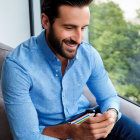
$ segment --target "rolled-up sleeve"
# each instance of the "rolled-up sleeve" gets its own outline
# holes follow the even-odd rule
[[[57,139],[52,137],[46,136],[41,134],[37,112],[31,99],[29,92],[31,90],[32,86],[32,81],[27,71],[21,66],[14,61],[9,59],[7,57],[3,65],[2,72],[2,77],[1,82],[2,86],[2,90],[5,106],[6,111],[11,129],[13,136],[14,140],[57,140]]]
[[[87,82],[87,85],[92,93],[93,93],[95,97],[97,102],[99,105],[101,109],[102,114],[103,113],[109,109],[112,108],[116,109],[118,113],[118,120],[121,116],[121,113],[119,112],[120,106],[120,102],[116,91],[109,77],[107,72],[104,68],[104,66],[102,60],[100,56],[96,50],[94,50],[94,54],[91,54],[91,60],[92,70],[91,75]],[[91,52],[93,52],[92,50]]]

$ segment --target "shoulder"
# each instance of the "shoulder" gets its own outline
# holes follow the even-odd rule
[[[37,51],[38,46],[37,44],[36,37],[31,37],[31,38],[25,41],[19,45],[9,53],[5,59],[5,60],[9,60],[14,61],[18,63],[18,62],[21,63],[26,61],[31,58],[31,55],[32,57],[34,51]]]
[[[27,55],[26,53],[30,51],[35,50],[37,45],[36,41],[36,37],[31,37],[31,38],[25,41],[19,45],[9,53],[7,57],[13,58],[13,59],[19,56],[22,56],[22,54],[26,54]]]
[[[79,47],[79,51],[78,56],[80,62],[81,60],[81,64],[88,65],[89,65],[91,69],[94,69],[100,66],[103,66],[103,62],[101,57],[98,51],[90,44],[84,41],[83,41]]]
[[[91,60],[91,58],[94,59],[98,59],[96,58],[100,57],[99,53],[90,43],[83,41],[82,41],[81,45],[79,47],[79,51],[83,58],[83,55],[85,57],[89,57]]]
[[[94,49],[92,45],[90,43],[83,41],[82,42],[80,46],[82,46],[80,48],[85,51],[90,52],[90,50]]]

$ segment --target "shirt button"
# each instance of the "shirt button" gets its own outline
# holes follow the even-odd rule
[[[58,72],[58,70],[55,71]]]
[[[56,77],[58,77],[58,74],[56,74]]]

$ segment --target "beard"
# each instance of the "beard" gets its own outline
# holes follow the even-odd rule
[[[80,44],[79,45],[76,41],[72,40],[69,38],[63,39],[61,42],[60,40],[55,34],[54,30],[53,29],[51,25],[48,35],[48,40],[51,46],[56,53],[63,57],[67,59],[72,59],[76,56],[77,52],[77,50]],[[74,45],[76,46],[77,44],[77,48],[74,50],[66,49],[64,46],[64,44],[71,46]]]

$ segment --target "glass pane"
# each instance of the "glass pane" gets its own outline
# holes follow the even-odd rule
[[[128,98],[135,102],[140,104],[140,1],[138,0],[124,0],[116,1],[119,3],[117,4],[112,0],[104,2],[103,0],[97,0],[90,6],[91,14],[91,20],[89,28],[89,41],[99,52],[104,62],[105,67],[109,73],[109,75],[117,91],[120,95]]]

